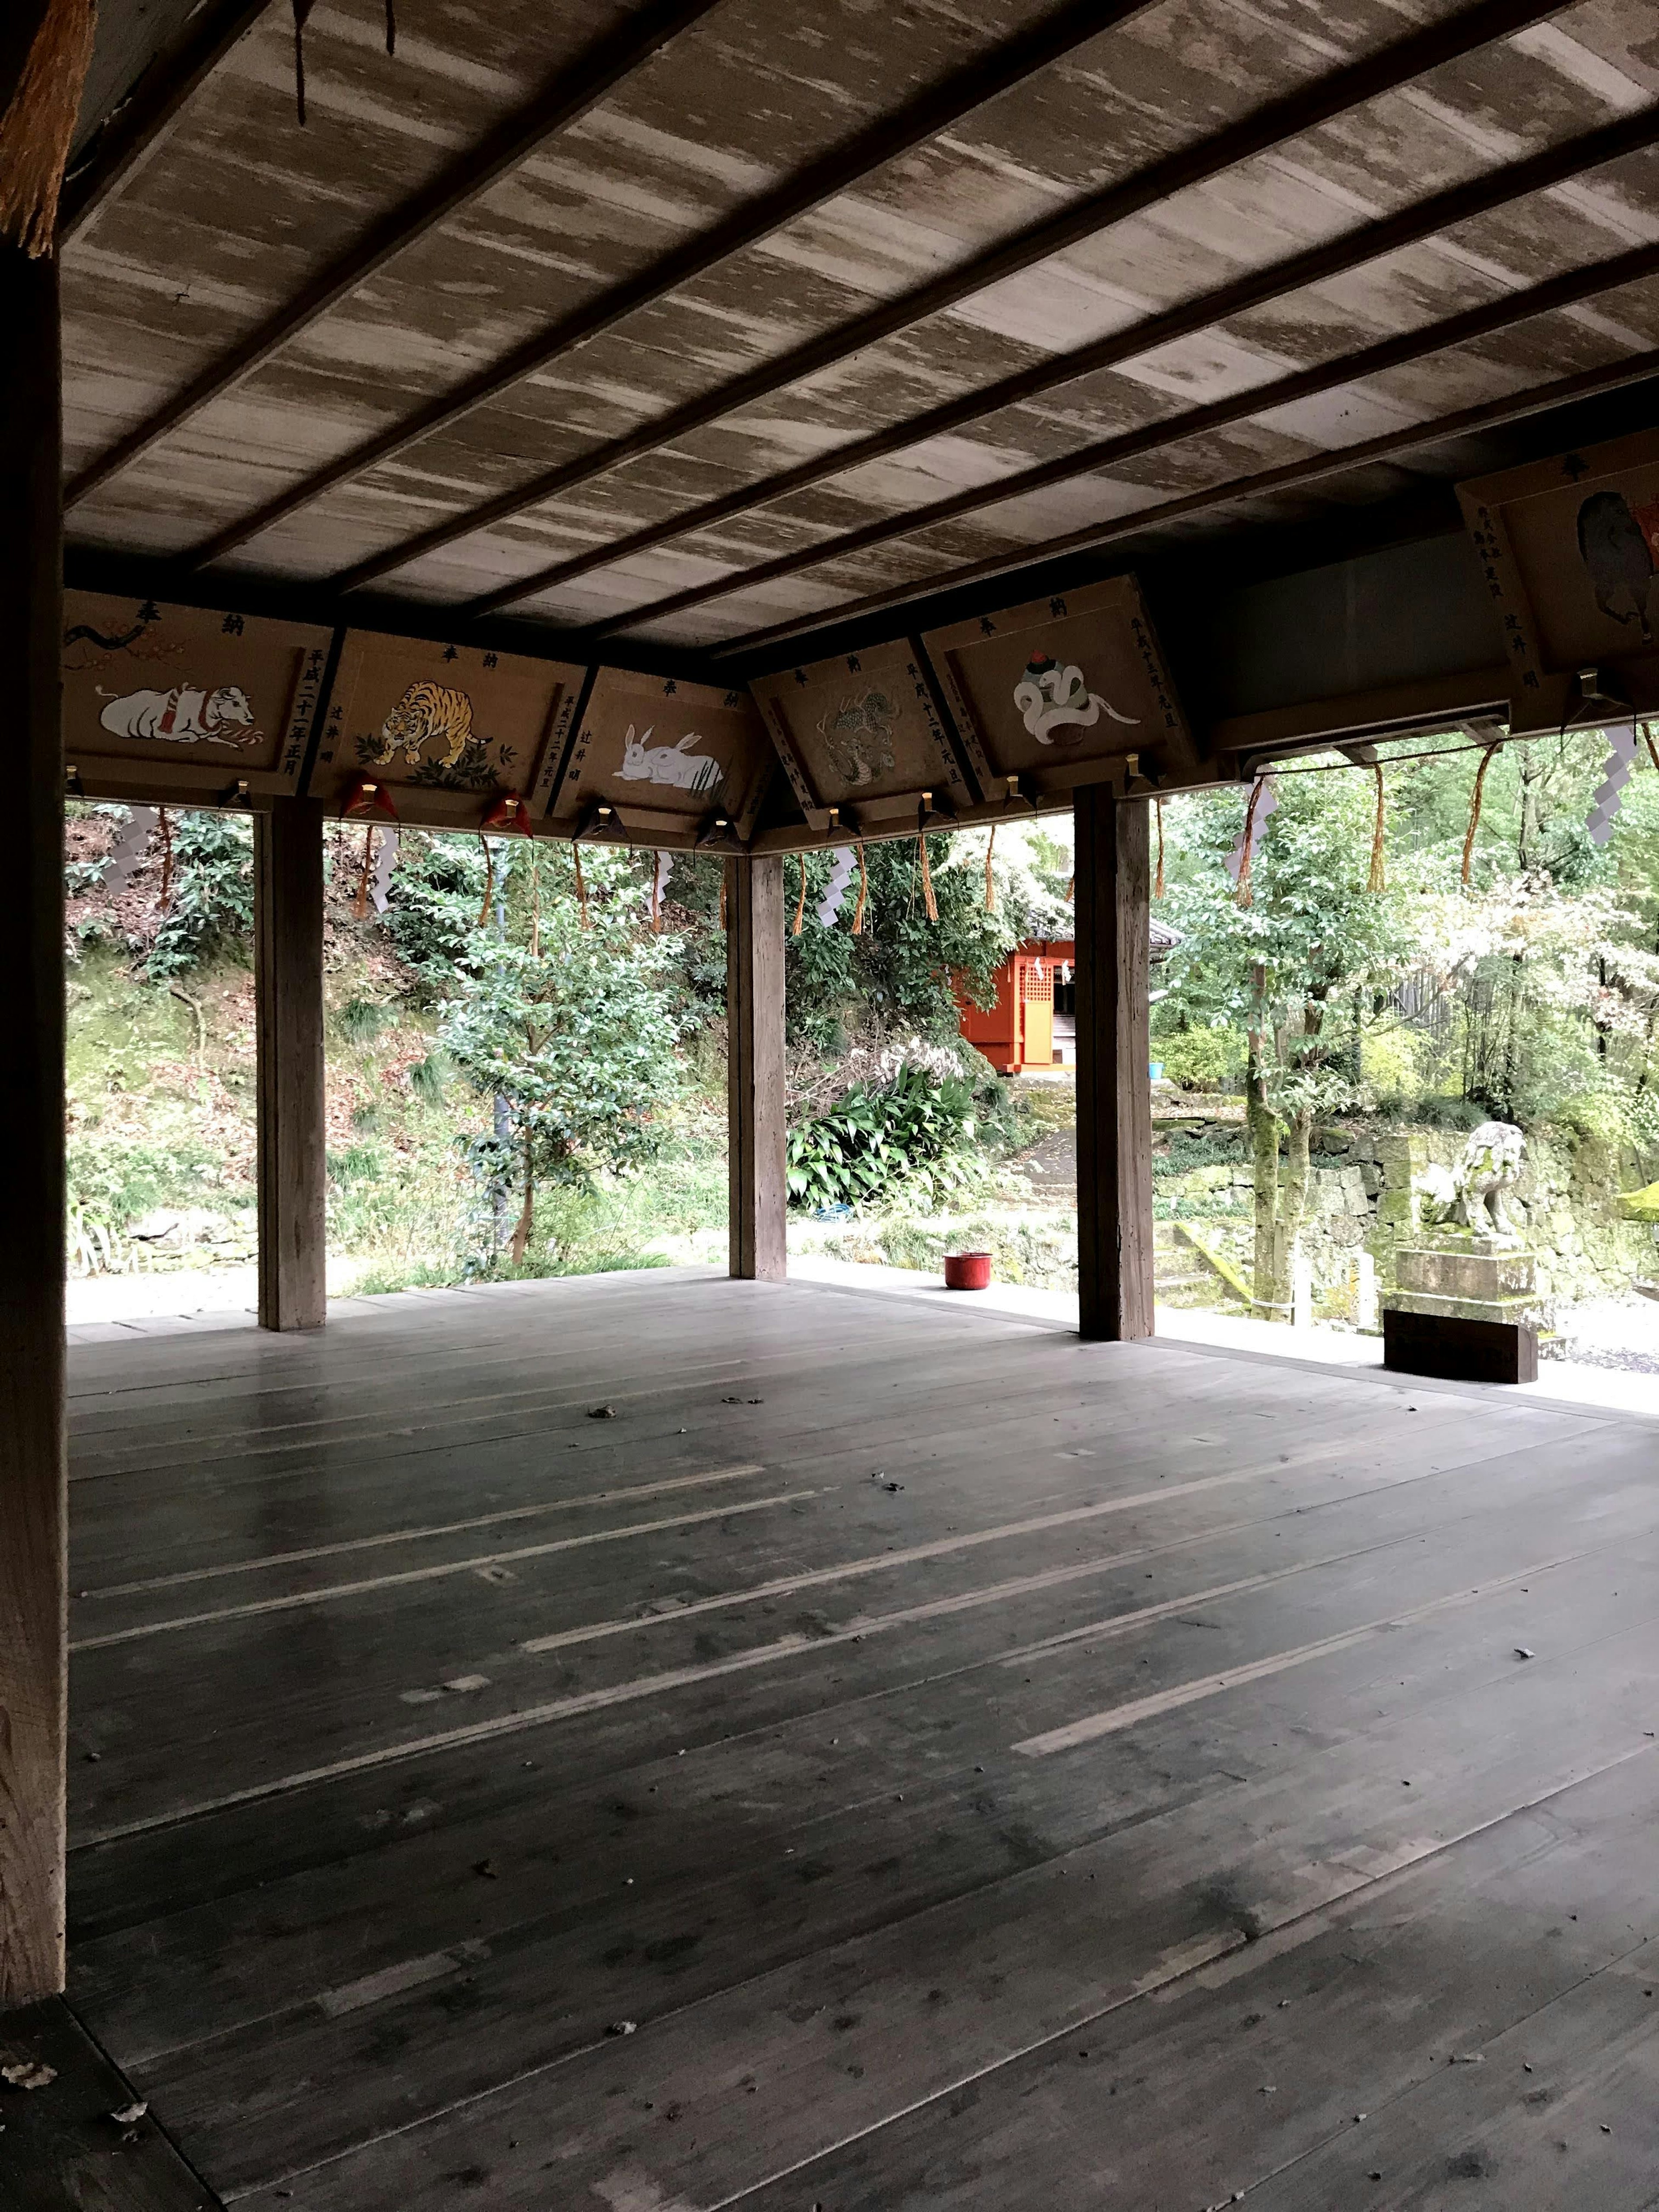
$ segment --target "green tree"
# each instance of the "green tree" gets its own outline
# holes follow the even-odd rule
[[[1413,872],[1395,855],[1393,890],[1368,890],[1375,794],[1368,778],[1342,773],[1280,775],[1275,781],[1279,805],[1265,824],[1253,859],[1248,898],[1240,898],[1224,865],[1243,830],[1248,799],[1237,792],[1196,794],[1165,809],[1166,843],[1172,848],[1166,916],[1182,935],[1159,973],[1168,995],[1160,1018],[1243,1030],[1247,1037],[1246,1115],[1253,1165],[1255,1219],[1255,1294],[1258,1310],[1276,1319],[1288,1316],[1292,1261],[1308,1200],[1310,1139],[1317,1118],[1355,1102],[1358,1085],[1358,1037],[1368,1000],[1412,958],[1417,900]]]
[[[583,1189],[599,1170],[621,1171],[646,1161],[660,1144],[659,1114],[678,1092],[678,1072],[674,1048],[681,1024],[671,1002],[667,976],[678,951],[673,940],[642,927],[638,866],[628,854],[592,854],[584,862],[589,893],[586,915],[572,894],[569,861],[517,854],[507,935],[474,927],[458,960],[460,989],[441,1007],[439,1037],[450,1060],[480,1093],[498,1102],[495,1127],[471,1141],[472,1158],[495,1184],[517,1190],[521,1205],[510,1249],[514,1265],[522,1265],[533,1232],[537,1186],[546,1182]]]

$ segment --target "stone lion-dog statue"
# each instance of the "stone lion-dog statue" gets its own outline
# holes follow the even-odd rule
[[[1454,1223],[1474,1232],[1518,1242],[1520,1233],[1507,1211],[1504,1198],[1519,1180],[1524,1152],[1524,1133],[1516,1125],[1493,1121],[1482,1123],[1470,1133],[1456,1165],[1450,1170],[1437,1165],[1429,1167],[1417,1181],[1420,1215],[1425,1223],[1437,1225]]]

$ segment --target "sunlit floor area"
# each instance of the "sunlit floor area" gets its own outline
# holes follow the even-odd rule
[[[1633,1413],[1171,1342],[1089,1346],[1040,1317],[805,1280],[775,1286],[668,1270],[349,1302],[312,1336],[216,1326],[94,1332],[75,1346],[70,1996],[9,2024],[11,2061],[57,2076],[3,2094],[19,2203],[48,2171],[88,2205],[401,2212],[473,2203],[526,2212],[909,2212],[909,2208],[1259,2207],[1649,2207],[1659,2182],[1659,1427]]]

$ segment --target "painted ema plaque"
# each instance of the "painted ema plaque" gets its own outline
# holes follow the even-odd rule
[[[924,659],[913,641],[899,641],[757,679],[751,688],[807,822],[817,833],[829,830],[832,808],[841,826],[872,835],[915,821],[926,793],[933,811],[951,814],[975,801],[938,707]]]
[[[327,664],[331,633],[324,628],[76,591],[65,593],[63,659],[64,759],[86,795],[120,800],[232,805],[253,796],[293,793],[302,771]]]
[[[548,772],[547,812],[558,833],[619,836],[638,845],[688,846],[699,841],[747,842],[775,765],[747,691],[605,668],[597,674],[564,759]]]
[[[477,830],[494,811],[498,827],[525,827],[537,811],[535,794],[549,757],[560,750],[575,711],[584,671],[577,666],[530,657],[353,630],[345,637],[308,791],[332,808],[368,811],[435,829]]]
[[[1659,433],[1644,432],[1461,484],[1458,492],[1510,672],[1510,728],[1535,734],[1576,722],[1596,726],[1632,709],[1644,713],[1659,708]]]
[[[976,777],[988,799],[1008,792],[1011,778],[1034,797],[1106,781],[1123,787],[1131,773],[1158,782],[1188,778],[1197,761],[1191,737],[1133,577],[1122,576],[929,633],[923,641]]]

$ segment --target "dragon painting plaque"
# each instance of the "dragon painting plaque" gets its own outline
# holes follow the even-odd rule
[[[566,835],[599,825],[635,844],[686,845],[724,823],[737,842],[746,842],[775,766],[747,691],[605,668],[597,674],[564,760],[548,769],[545,810],[555,828]]]
[[[1659,433],[1644,432],[1462,484],[1457,489],[1510,670],[1512,730],[1537,732],[1577,720],[1591,724],[1618,716],[1620,707],[1649,712],[1659,706]]]
[[[398,819],[436,829],[476,830],[502,800],[522,800],[531,817],[538,811],[534,795],[547,757],[559,750],[576,709],[583,672],[580,667],[525,656],[353,630],[345,637],[308,791],[333,808],[349,805],[369,782]]]
[[[65,594],[63,664],[65,763],[87,795],[118,799],[234,804],[253,796],[293,793],[301,774],[325,672],[331,633],[325,628],[72,591]]]
[[[1035,796],[1109,781],[1125,785],[1131,770],[1155,782],[1187,778],[1196,761],[1193,741],[1133,577],[1122,576],[929,633],[922,641],[975,775],[988,799],[1022,786]]]
[[[844,827],[872,832],[915,819],[925,793],[939,811],[956,811],[975,799],[942,719],[922,655],[912,641],[899,641],[769,676],[751,687],[799,802],[814,830],[825,830],[832,807]]]

